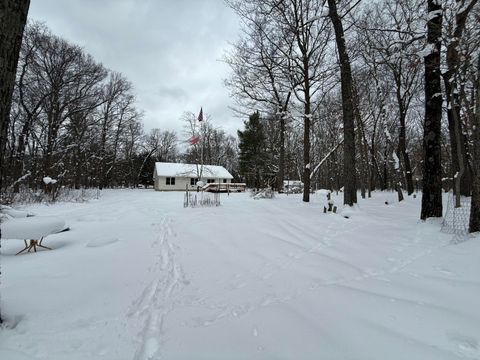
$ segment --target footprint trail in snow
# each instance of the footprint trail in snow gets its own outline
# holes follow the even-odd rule
[[[180,265],[176,260],[175,255],[175,247],[172,242],[172,238],[174,234],[172,227],[170,218],[164,217],[160,223],[155,225],[158,227],[158,236],[152,245],[153,251],[157,252],[155,263],[150,269],[153,279],[134,303],[129,313],[129,316],[138,318],[141,324],[143,324],[139,334],[139,345],[134,356],[133,360],[149,360],[161,357],[162,340],[165,331],[164,326],[165,319],[170,312],[174,310],[176,301],[181,290],[187,283]]]

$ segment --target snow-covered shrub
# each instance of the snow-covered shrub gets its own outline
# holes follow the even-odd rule
[[[66,187],[57,187],[53,193],[38,189],[34,190],[24,186],[21,186],[18,192],[14,192],[11,188],[3,192],[0,201],[3,204],[24,204],[39,203],[62,202],[83,202],[99,198],[100,194],[100,190],[96,188],[84,189],[74,189]]]
[[[255,199],[272,199],[274,196],[274,191],[270,188],[265,188],[267,189],[263,189],[254,194],[253,197]]]

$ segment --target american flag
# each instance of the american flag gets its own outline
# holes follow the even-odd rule
[[[193,136],[188,140],[191,145],[194,145],[198,143],[200,139],[200,137],[198,136]]]
[[[202,106],[200,112],[198,116],[198,120],[199,122],[203,121],[203,109]]]

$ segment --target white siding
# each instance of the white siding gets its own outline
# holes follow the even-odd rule
[[[158,191],[184,191],[188,187],[189,190],[197,190],[197,185],[190,185],[191,178],[196,178],[198,175],[198,165],[192,164],[172,163],[156,162],[153,175],[154,181],[154,188]],[[211,182],[220,183],[230,183],[232,182],[233,177],[223,166],[207,165],[203,165],[202,182],[207,183],[209,179]],[[166,182],[167,177],[175,177],[175,185],[167,185]]]
[[[166,176],[155,176],[154,183],[155,190],[160,191],[183,191],[186,189],[186,185],[188,185],[189,190],[196,190],[196,185],[190,186],[191,177],[175,177],[175,185],[166,185]],[[214,179],[214,182],[218,182],[223,183],[223,179]],[[231,183],[231,179],[227,179],[227,183]],[[205,184],[209,178],[205,178],[204,180]]]

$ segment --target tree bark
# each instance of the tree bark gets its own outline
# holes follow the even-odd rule
[[[28,11],[30,0],[0,0],[0,97],[0,171],[3,175],[0,175],[0,189],[3,189],[3,177],[5,173],[4,169],[5,151],[7,140],[7,132],[10,121],[10,110],[17,66],[22,38],[24,28],[27,18]]]
[[[328,0],[328,6],[329,10],[328,15],[332,22],[335,33],[335,38],[337,45],[338,55],[340,62],[340,72],[342,91],[343,130],[344,141],[343,154],[343,163],[344,193],[343,204],[351,206],[357,202],[357,191],[355,161],[355,129],[353,113],[353,97],[352,84],[353,86],[352,72],[345,42],[345,34],[343,30],[342,20],[338,14],[336,0]]]
[[[291,94],[290,91],[287,96],[286,100],[281,110],[280,119],[280,143],[279,164],[279,168],[277,176],[277,191],[283,190],[283,183],[285,176],[285,141],[286,119],[286,113]]]
[[[408,195],[411,195],[414,191],[413,182],[413,178],[410,160],[406,147],[406,116],[405,111],[402,106],[400,110],[400,125],[399,134],[398,151],[403,160],[405,174],[406,184]]]
[[[471,201],[471,206],[469,224],[469,232],[480,232],[480,57],[479,55],[478,60],[477,68],[475,109],[473,141],[473,170],[472,194]]]
[[[310,192],[310,173],[311,169],[310,158],[310,125],[311,121],[310,116],[310,100],[309,93],[306,92],[305,106],[304,127],[304,136],[303,143],[304,141],[303,154],[304,159],[303,180],[304,185],[303,194],[303,202],[309,202]],[[308,82],[308,76],[305,81]]]
[[[343,122],[344,128],[344,170],[343,174],[344,178],[344,205],[352,205],[357,202],[356,176],[355,161],[355,135],[354,124],[353,101],[353,93],[352,88],[353,82],[349,57],[347,51],[345,42],[343,25],[337,11],[336,0],[328,0],[329,12],[329,16],[332,22],[334,28],[336,41],[340,64],[342,99]]]
[[[4,169],[5,151],[7,140],[7,133],[10,121],[10,113],[12,98],[15,82],[16,72],[23,32],[27,17],[30,1],[28,0],[0,0],[0,174],[0,192],[3,188],[3,177],[5,173]],[[0,324],[3,322],[0,310]]]
[[[460,104],[458,92],[458,73],[461,60],[459,54],[458,47],[465,28],[468,15],[478,1],[479,0],[471,0],[467,6],[463,6],[464,2],[456,0],[457,12],[455,16],[455,25],[453,33],[447,47],[447,69],[443,76],[448,107],[447,114],[449,129],[452,160],[452,167],[455,186],[454,187],[454,192],[456,196],[456,207],[460,206],[460,195],[467,196],[471,195],[472,175],[468,167],[467,148],[467,142],[466,137],[463,133],[462,124],[460,113]]]
[[[442,217],[442,194],[441,141],[442,97],[440,63],[440,58],[442,27],[442,9],[441,2],[434,0],[427,0],[428,9],[427,38],[428,46],[431,47],[430,53],[424,58],[425,74],[425,112],[423,141],[424,155],[423,188],[421,214],[421,219],[424,220],[430,217]]]

